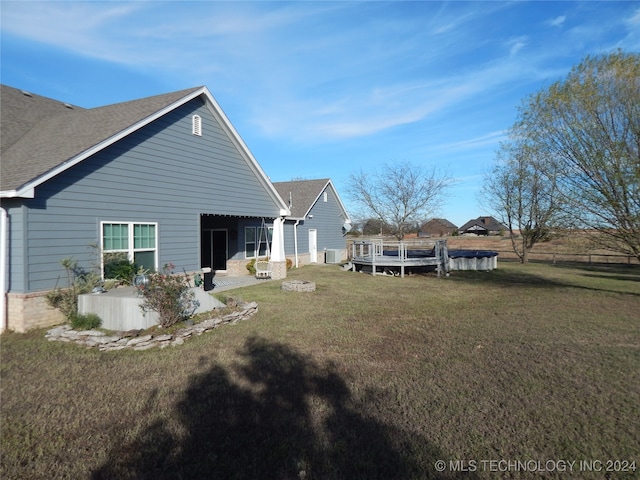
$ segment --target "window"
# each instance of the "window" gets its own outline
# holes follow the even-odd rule
[[[245,227],[245,258],[249,259],[250,258],[266,257],[270,254],[273,231],[273,227]]]
[[[202,136],[202,124],[201,117],[198,115],[193,115],[192,118],[192,134],[198,136]]]
[[[153,271],[157,270],[157,223],[143,223],[123,222],[119,223],[111,222],[102,222],[102,227],[101,246],[103,254],[103,264],[119,259],[125,259],[136,264],[139,267]]]
[[[326,191],[323,194],[323,202],[325,202],[325,204],[328,200],[328,195]]]

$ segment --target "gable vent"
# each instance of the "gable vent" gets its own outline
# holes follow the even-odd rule
[[[198,115],[193,115],[192,120],[192,134],[198,136],[202,136],[202,124],[201,117]]]

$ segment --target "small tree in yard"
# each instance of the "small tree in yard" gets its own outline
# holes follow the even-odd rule
[[[146,284],[138,287],[143,297],[141,308],[143,312],[154,311],[159,314],[159,324],[165,328],[187,319],[191,316],[197,307],[194,293],[189,290],[189,281],[187,275],[173,275],[175,265],[166,263],[161,272],[155,272],[148,275],[150,281]]]
[[[488,205],[508,227],[513,250],[523,264],[528,263],[529,252],[536,244],[550,240],[553,232],[562,222],[561,217],[562,208],[560,203],[558,190],[553,177],[545,176],[542,172],[544,158],[529,145],[519,139],[512,130],[510,142],[501,143],[493,169],[485,177],[485,188],[481,194]]]
[[[67,320],[72,321],[78,314],[78,295],[85,294],[91,292],[94,287],[100,283],[100,277],[96,272],[88,271],[78,265],[78,261],[72,258],[65,258],[59,262],[65,270],[67,278],[67,286],[63,288],[56,287],[55,289],[47,293],[46,300],[49,306],[60,310]]]

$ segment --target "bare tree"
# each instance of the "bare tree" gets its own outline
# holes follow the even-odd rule
[[[435,168],[431,170],[405,162],[403,163],[386,164],[377,172],[366,172],[362,170],[349,176],[348,196],[366,212],[362,217],[375,217],[392,229],[392,234],[401,239],[405,236],[406,232],[422,218],[429,216],[440,204],[447,188],[453,181],[445,175],[439,175]]]
[[[548,171],[543,158],[539,156],[531,146],[519,140],[517,136],[512,136],[509,142],[502,143],[496,156],[496,160],[492,170],[485,175],[485,188],[481,194],[485,202],[509,229],[512,247],[522,263],[527,263],[530,251],[536,244],[550,240],[555,228],[562,224],[561,215],[562,211],[557,186],[553,177],[543,174],[543,170]]]

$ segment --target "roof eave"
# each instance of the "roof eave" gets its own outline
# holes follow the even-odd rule
[[[139,121],[127,128],[108,138],[71,158],[25,184],[15,192],[25,192],[14,196],[25,198],[34,198],[35,194],[35,188],[100,151],[166,114],[171,111],[206,92],[206,87],[202,87],[159,110],[153,114]],[[2,192],[3,196],[5,192]]]
[[[29,199],[31,198],[35,198],[35,189],[30,187],[25,186],[19,189],[11,190],[0,191],[0,198],[25,198]]]

